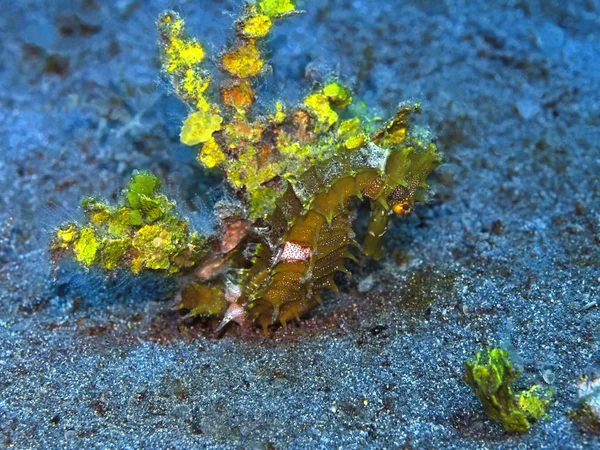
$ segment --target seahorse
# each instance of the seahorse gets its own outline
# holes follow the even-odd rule
[[[245,287],[241,301],[245,304],[250,318],[265,330],[271,325],[278,322],[284,325],[290,320],[298,319],[320,301],[320,294],[325,289],[337,290],[333,275],[339,271],[346,272],[344,259],[355,259],[349,248],[354,247],[361,249],[365,255],[377,258],[382,256],[380,241],[386,230],[390,214],[405,215],[411,211],[415,201],[424,200],[426,190],[425,177],[441,162],[433,144],[423,146],[411,145],[399,147],[395,145],[387,149],[377,146],[376,142],[384,143],[376,135],[372,145],[366,149],[386,154],[384,169],[368,166],[369,158],[348,160],[339,165],[346,169],[327,185],[322,174],[327,172],[327,167],[310,170],[296,187],[289,186],[286,193],[277,204],[276,211],[266,220],[274,225],[286,221],[288,226],[279,226],[279,231],[275,231],[277,246],[273,249],[263,242],[253,264],[253,268],[241,282]],[[352,228],[354,198],[370,201],[371,212],[365,240],[361,247],[355,240],[355,234]],[[294,189],[309,192],[311,199],[307,207],[303,207]],[[404,117],[405,108],[396,115]]]

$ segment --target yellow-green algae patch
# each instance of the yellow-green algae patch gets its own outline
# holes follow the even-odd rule
[[[206,142],[210,140],[214,132],[220,130],[223,120],[220,115],[208,112],[198,111],[189,115],[183,124],[180,137],[182,143],[191,146]]]
[[[512,384],[520,376],[520,372],[514,368],[508,356],[508,351],[498,348],[490,348],[483,352],[479,352],[473,361],[467,362],[465,380],[471,386],[482,403],[490,419],[501,421],[508,432],[522,433],[528,431],[532,424],[544,417],[551,401],[552,391],[537,385],[518,393],[513,392]]]
[[[89,266],[95,261],[97,252],[99,247],[99,244],[92,228],[87,227],[80,230],[78,238],[74,242],[73,249],[76,259],[85,266]]]
[[[119,206],[111,207],[94,198],[85,198],[82,205],[89,221],[82,226],[70,224],[57,230],[51,249],[57,255],[71,252],[80,263],[87,267],[95,265],[107,270],[112,270],[126,265],[134,273],[139,273],[142,269],[161,270],[171,273],[177,272],[193,266],[198,259],[208,253],[206,246],[208,239],[189,229],[188,222],[174,213],[175,204],[159,192],[161,181],[149,172],[140,171],[134,174]]]
[[[288,0],[261,0],[258,4],[264,14],[270,17],[275,17],[275,16],[291,12],[295,10],[295,7],[292,1]]]

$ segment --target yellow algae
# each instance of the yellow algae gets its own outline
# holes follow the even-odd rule
[[[266,15],[259,15],[247,18],[243,23],[242,27],[242,31],[246,36],[253,37],[262,37],[269,33],[272,25],[271,19]]]
[[[207,168],[212,168],[220,164],[225,161],[225,156],[223,152],[217,142],[211,137],[202,147],[198,154],[198,158]]]
[[[140,195],[144,195],[149,197],[153,197],[162,184],[161,180],[154,176],[152,173],[144,171],[137,171],[131,179],[125,195],[128,203],[134,210],[141,209]]]
[[[220,130],[223,119],[219,114],[202,111],[198,111],[189,115],[183,124],[180,135],[180,141],[186,145],[192,146],[208,141],[214,132]]]
[[[552,397],[552,389],[543,388],[539,385],[535,385],[528,390],[515,393],[512,386],[521,373],[513,365],[508,356],[508,352],[501,348],[487,348],[486,350],[477,353],[474,360],[467,362],[464,379],[471,386],[482,403],[489,417],[494,420],[502,421],[506,431],[514,433],[523,433],[529,430],[532,424],[545,416]]]
[[[178,38],[169,41],[165,47],[166,59],[165,69],[168,73],[172,73],[185,70],[201,62],[204,58],[204,51],[201,45],[197,42],[193,40],[189,40]]]
[[[91,223],[98,224],[106,222],[110,217],[110,213],[108,209],[101,209],[99,210],[91,211],[89,215]]]
[[[361,147],[365,142],[365,136],[363,135],[359,135],[347,139],[344,141],[344,145],[349,149],[355,149]]]
[[[133,210],[128,207],[123,207],[118,209],[113,212],[108,220],[108,233],[115,236],[122,235],[126,233],[130,226],[130,215]]]
[[[107,270],[112,270],[118,267],[125,255],[129,247],[130,243],[130,239],[103,239],[100,251],[100,265]]]
[[[201,45],[197,42],[192,40],[185,42],[179,52],[179,56],[181,60],[185,66],[190,67],[200,62],[204,59],[204,51]]]
[[[361,120],[358,118],[353,118],[341,122],[338,129],[338,135],[341,137],[346,137],[356,135],[361,132]]]
[[[86,227],[81,230],[78,239],[75,241],[73,249],[77,260],[85,266],[89,266],[94,262],[99,245],[98,241],[92,228]]]
[[[163,50],[165,58],[164,65],[166,71],[171,74],[175,72],[183,71],[201,62],[205,56],[203,47],[195,40],[184,37],[184,21],[175,13],[171,12],[163,15],[159,20],[158,25],[163,35],[163,39],[164,45]]]
[[[197,70],[191,69],[187,69],[183,78],[176,87],[181,98],[193,105],[198,110],[207,112],[214,108],[206,99],[203,94],[210,84],[210,77],[204,75]]]
[[[144,216],[144,220],[147,222],[154,222],[162,218],[173,206],[163,195],[158,195],[154,197],[149,197],[145,195],[140,195],[140,209]]]
[[[284,132],[280,132],[278,136],[277,144],[277,148],[281,154],[288,156],[293,156],[299,158],[303,158],[307,156],[310,152],[311,148],[307,145],[302,145],[298,142],[293,139],[289,134]]]
[[[276,107],[276,111],[275,112],[272,116],[272,120],[275,124],[279,124],[283,122],[286,118],[287,117],[285,111],[285,109],[283,105],[280,101],[277,101],[275,107]]]
[[[194,98],[200,97],[209,85],[210,81],[210,77],[205,77],[196,71],[190,68],[186,70],[185,75],[183,81],[181,85],[183,89],[184,93]]]
[[[169,40],[179,36],[183,33],[184,25],[184,21],[180,18],[178,14],[171,11],[162,15],[159,20],[158,23],[159,28]]]
[[[169,255],[175,249],[172,240],[172,234],[164,228],[158,225],[146,225],[138,230],[132,241],[132,246],[139,256],[135,259],[141,259],[144,266],[150,269],[169,269],[170,265]]]
[[[128,189],[124,191],[119,206],[109,207],[91,197],[85,198],[81,204],[88,217],[87,226],[80,228],[74,223],[67,224],[56,231],[52,244],[53,258],[62,255],[66,250],[70,251],[78,262],[86,267],[95,264],[106,270],[113,270],[120,266],[128,266],[133,273],[138,273],[145,268],[164,269],[171,273],[190,266],[208,251],[204,246],[199,235],[189,234],[187,221],[181,219],[172,211],[176,204],[162,194],[157,192],[162,182],[150,172],[136,171],[130,181]],[[134,240],[137,248],[133,247]]]
[[[265,15],[272,17],[294,11],[295,7],[291,0],[263,0],[259,2],[260,8]]]
[[[338,135],[343,141],[344,146],[349,149],[354,149],[359,147],[363,145],[365,141],[366,137],[362,132],[361,121],[359,118],[352,118],[344,121],[340,123],[338,130]]]
[[[352,97],[349,90],[341,85],[337,82],[331,82],[324,86],[322,90],[323,94],[328,98],[333,106],[337,108],[344,108],[349,105],[352,101]]]
[[[256,75],[262,70],[264,63],[254,41],[250,40],[228,51],[223,55],[222,60],[223,67],[231,74],[244,78]]]
[[[522,410],[527,416],[535,420],[542,418],[545,415],[550,403],[551,403],[552,391],[545,390],[539,385],[533,385],[530,389],[522,391],[519,395],[517,402],[518,408]]]
[[[69,243],[73,242],[77,235],[77,229],[73,224],[69,224],[64,227],[58,230],[56,235],[59,241],[54,244],[62,248],[68,248]]]
[[[327,96],[321,93],[315,93],[306,97],[304,103],[315,116],[318,122],[327,130],[337,121],[338,117],[337,113],[331,108],[331,105]]]
[[[82,203],[82,205],[91,222],[96,225],[104,223],[110,218],[111,212],[109,208],[105,205],[93,198],[86,198]]]
[[[276,202],[281,194],[280,190],[264,186],[260,186],[251,192],[249,216],[254,220],[266,217],[275,207]]]
[[[399,144],[405,139],[406,135],[406,128],[399,127],[394,129],[390,129],[383,141],[384,145]]]

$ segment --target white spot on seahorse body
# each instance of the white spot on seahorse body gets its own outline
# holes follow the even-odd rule
[[[295,261],[306,261],[310,259],[313,253],[311,247],[305,246],[292,242],[287,241],[283,243],[283,247],[279,256],[279,260],[282,260],[290,262]]]

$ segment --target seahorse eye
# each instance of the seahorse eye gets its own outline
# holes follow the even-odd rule
[[[410,202],[406,201],[402,201],[404,202],[393,204],[392,209],[395,213],[399,215],[403,215],[408,214],[411,210],[412,208]]]

